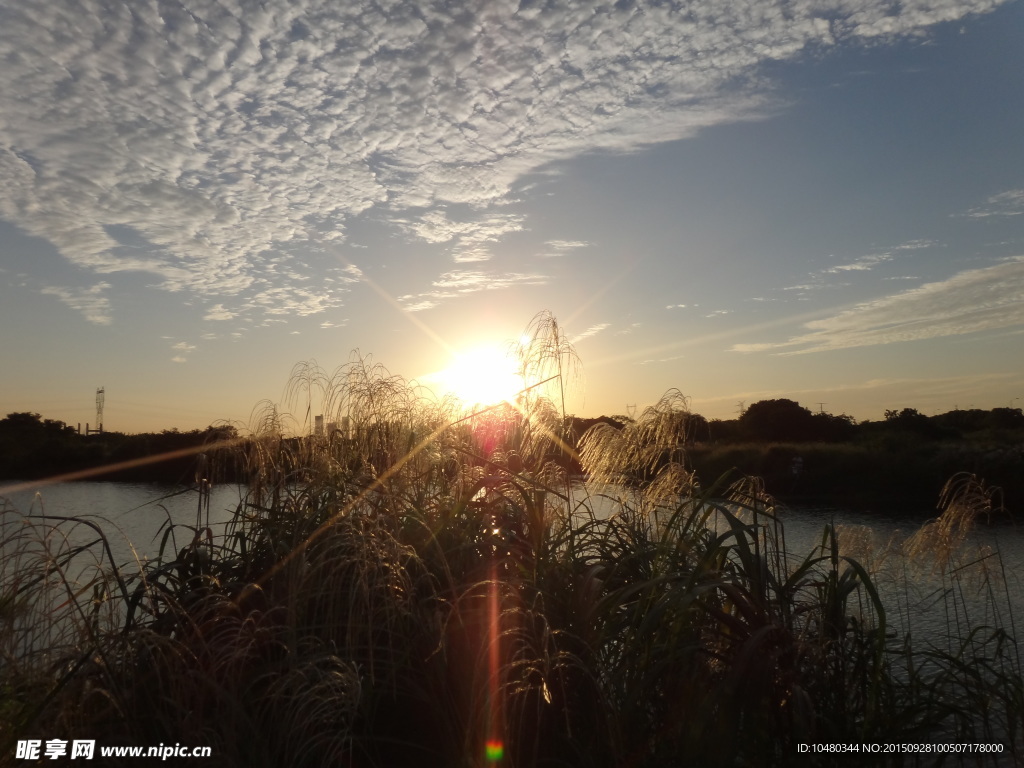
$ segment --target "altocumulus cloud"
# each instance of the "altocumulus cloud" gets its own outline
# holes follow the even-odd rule
[[[808,47],[916,33],[931,24],[993,9],[998,0],[951,2],[868,0],[736,3],[696,0],[682,8],[669,3],[599,4],[577,0],[341,3],[334,0],[196,0],[186,5],[158,0],[55,0],[48,2],[0,1],[0,217],[52,243],[70,262],[100,275],[136,270],[156,276],[155,286],[214,300],[213,317],[244,311],[311,314],[340,305],[346,284],[308,281],[307,265],[279,268],[288,243],[306,242],[319,246],[344,240],[346,222],[374,208],[414,238],[450,243],[454,262],[484,262],[492,241],[523,226],[521,220],[493,209],[510,201],[510,188],[524,173],[595,148],[622,150],[690,135],[704,126],[756,116],[766,103],[757,89],[757,67],[765,61],[792,58]],[[453,221],[445,207],[462,206],[471,214]]]
[[[41,288],[41,293],[55,296],[66,305],[80,312],[87,321],[99,325],[108,325],[112,322],[110,313],[111,307],[109,299],[101,294],[110,288],[110,283],[101,282],[89,288],[70,288],[53,286]]]
[[[784,354],[794,354],[924,339],[999,329],[1024,324],[1024,255],[993,266],[961,272],[944,281],[925,284],[919,287],[859,305],[828,318],[812,321],[804,325],[810,332],[780,343],[735,345],[731,350],[741,352],[785,350]]]

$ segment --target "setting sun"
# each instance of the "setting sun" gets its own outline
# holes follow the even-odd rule
[[[453,394],[466,405],[491,405],[507,401],[514,401],[515,397],[525,386],[517,368],[517,362],[498,345],[481,345],[458,353],[448,367],[440,372],[435,377],[445,392]]]

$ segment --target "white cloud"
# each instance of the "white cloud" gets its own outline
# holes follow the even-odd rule
[[[170,345],[172,350],[178,353],[170,360],[175,363],[183,363],[187,362],[187,355],[196,349],[196,346],[187,342],[180,341]]]
[[[579,249],[589,247],[590,243],[585,241],[551,240],[544,243],[546,250],[539,255],[543,257],[550,258],[563,256]]]
[[[853,271],[868,271],[879,264],[892,260],[892,254],[888,253],[878,253],[863,256],[850,263],[842,265],[838,265],[824,270],[824,274],[830,274]]]
[[[424,214],[414,220],[395,220],[409,232],[426,242],[435,243],[453,242],[452,253],[454,262],[459,263],[486,261],[492,257],[488,244],[496,242],[508,233],[523,230],[523,216],[516,214],[492,213],[476,217],[470,221],[451,221],[444,210],[438,209]]]
[[[687,356],[683,355],[675,355],[670,357],[655,359],[647,359],[639,362],[639,365],[648,365],[660,363],[670,362],[683,359]]]
[[[930,25],[994,9],[997,1],[851,0],[820,7],[806,3],[622,3],[599,5],[563,0],[519,7],[519,2],[342,4],[332,0],[112,4],[103,0],[31,3],[0,0],[0,198],[0,217],[50,242],[72,263],[100,275],[139,271],[157,277],[156,287],[217,301],[224,312],[315,313],[340,305],[342,290],[317,280],[283,251],[292,243],[320,246],[344,240],[347,222],[372,209],[423,240],[450,243],[455,262],[484,262],[494,241],[523,227],[521,217],[495,212],[524,174],[595,149],[623,151],[692,135],[706,126],[759,116],[769,106],[758,87],[761,63],[793,58],[809,47],[919,32]],[[468,212],[459,222],[450,220],[443,206],[465,206]]]
[[[409,312],[416,312],[428,310],[437,307],[441,302],[428,299],[406,304],[404,308]]]
[[[112,323],[111,312],[111,305],[109,299],[101,294],[112,286],[106,282],[101,282],[89,288],[44,287],[41,291],[43,294],[56,296],[63,303],[73,309],[80,312],[88,322],[99,325],[108,325]]]
[[[804,326],[809,332],[779,343],[737,344],[731,350],[741,352],[785,350],[787,355],[950,336],[1024,325],[1024,255],[989,267],[963,271],[943,281],[930,283],[870,302],[866,302],[827,318],[811,321]]]
[[[822,270],[820,274],[836,274],[848,272],[856,272],[869,271],[880,265],[891,261],[900,253],[925,249],[935,247],[939,244],[935,241],[926,239],[915,239],[862,256],[849,263],[835,266]],[[806,289],[811,286],[797,286],[796,288]]]
[[[455,270],[442,275],[432,283],[433,290],[419,294],[400,296],[398,300],[408,312],[413,312],[426,310],[438,306],[443,300],[481,291],[499,290],[523,285],[544,285],[548,279],[543,275],[520,273],[492,273],[475,270]]]
[[[937,241],[926,239],[914,239],[906,242],[894,247],[893,250],[898,251],[918,250],[935,247],[939,245]]]
[[[582,340],[596,335],[611,326],[610,323],[600,323],[591,326],[579,334],[570,339],[570,343],[575,344]]]
[[[1024,189],[1013,189],[992,196],[987,199],[985,205],[973,208],[961,215],[973,218],[985,218],[995,216],[1015,216],[1024,214]]]
[[[217,321],[230,320],[237,316],[237,313],[226,309],[223,304],[219,303],[211,307],[203,319],[206,320],[213,320]]]

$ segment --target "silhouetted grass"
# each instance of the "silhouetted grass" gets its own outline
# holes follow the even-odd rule
[[[299,418],[300,439],[286,437],[288,417],[271,403],[255,412],[249,439],[218,460],[239,461],[249,477],[248,492],[225,531],[212,531],[199,484],[196,524],[173,531],[157,560],[115,570],[99,533],[91,544],[72,547],[62,533],[74,520],[53,527],[4,507],[0,607],[0,719],[5,759],[18,738],[96,739],[99,744],[188,744],[213,746],[211,765],[635,766],[833,764],[832,755],[798,756],[798,743],[1001,742],[1004,761],[1021,749],[1022,684],[1013,626],[996,555],[966,556],[963,539],[973,519],[991,507],[990,495],[973,479],[959,478],[948,488],[942,516],[898,553],[859,548],[853,534],[827,527],[811,552],[790,553],[772,501],[755,480],[726,477],[703,487],[687,469],[685,399],[673,391],[621,431],[597,428],[580,443],[583,466],[611,495],[592,495],[560,470],[564,416],[540,387],[526,391],[515,405],[466,415],[359,357],[332,375],[309,363],[294,370],[291,408],[308,415],[316,403],[339,430],[311,435],[307,415]],[[948,642],[909,635],[898,619],[900,586],[916,579],[913,568],[938,569],[951,632]],[[521,350],[525,370],[551,381],[558,401],[571,352],[552,317],[533,323],[531,347]],[[979,589],[998,610],[976,623],[965,613],[966,588]],[[942,756],[889,755],[872,763],[861,753],[843,764],[934,765]],[[944,760],[946,764],[997,764],[990,754]]]

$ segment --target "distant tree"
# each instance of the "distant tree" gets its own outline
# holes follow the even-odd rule
[[[821,412],[812,415],[813,437],[814,441],[831,442],[849,442],[857,436],[857,427],[855,419],[851,416],[845,414],[835,415],[829,413]]]
[[[772,442],[799,442],[815,439],[815,424],[813,415],[810,410],[789,399],[773,399],[755,402],[748,407],[740,418],[739,423],[746,436],[754,440]]]
[[[238,430],[235,426],[225,423],[213,424],[207,427],[203,433],[204,437],[204,442],[210,443],[224,441],[237,440],[239,436]]]
[[[51,419],[43,420],[40,414],[31,412],[16,412],[7,414],[5,418],[0,421],[0,435],[8,436],[17,438],[48,437],[77,434],[74,428],[68,426],[65,422]]]
[[[957,432],[943,426],[938,420],[931,419],[914,408],[904,408],[900,410],[886,410],[884,424],[886,428],[898,432],[906,433],[929,439],[936,439],[942,437],[955,437]]]
[[[7,414],[3,420],[0,420],[0,429],[10,432],[11,431],[28,430],[38,428],[42,426],[42,422],[40,414],[31,412],[16,412]]]
[[[989,412],[987,420],[987,425],[990,429],[1009,430],[1017,430],[1024,429],[1024,412],[1019,408],[994,408]]]

